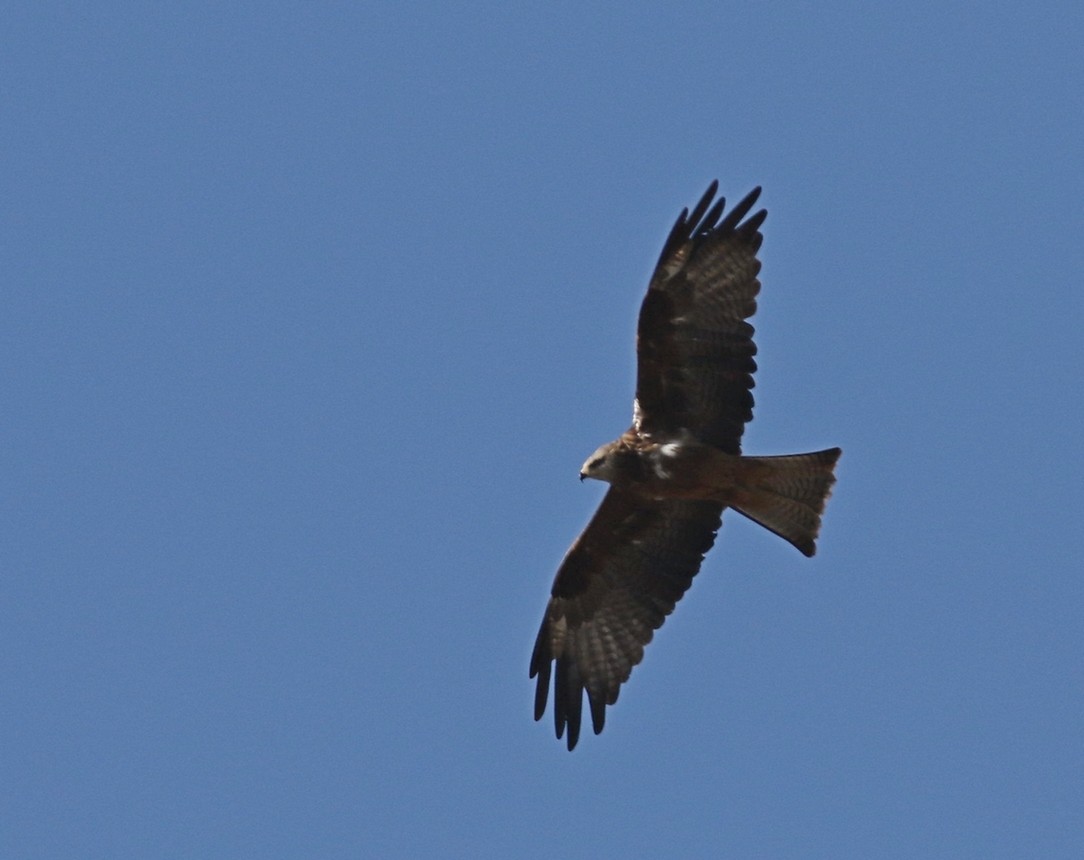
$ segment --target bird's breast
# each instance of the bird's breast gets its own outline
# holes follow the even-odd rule
[[[644,445],[638,452],[640,463],[640,491],[653,498],[714,499],[736,483],[741,458],[725,454],[709,446],[687,441],[670,441]]]

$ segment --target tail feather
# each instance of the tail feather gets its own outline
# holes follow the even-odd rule
[[[815,542],[821,525],[821,516],[835,480],[834,468],[842,449],[833,448],[813,453],[768,457],[742,457],[744,476],[731,504],[734,509],[788,541],[806,556],[813,556],[816,550]]]

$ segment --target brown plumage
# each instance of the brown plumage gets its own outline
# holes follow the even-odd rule
[[[756,310],[763,209],[749,216],[761,190],[756,188],[723,217],[725,200],[712,201],[718,186],[714,181],[691,213],[684,209],[668,236],[641,307],[637,339],[638,375],[632,427],[616,440],[598,449],[585,463],[579,476],[608,481],[611,485],[596,514],[564,557],[531,658],[530,677],[536,677],[535,719],[543,717],[553,672],[555,732],[573,750],[579,738],[583,695],[586,691],[595,734],[604,727],[606,705],[613,704],[649,641],[687,589],[715,539],[724,507],[731,507],[792,543],[806,556],[812,556],[840,449],[774,457],[741,457],[741,437],[753,410],[754,328],[746,321]]]

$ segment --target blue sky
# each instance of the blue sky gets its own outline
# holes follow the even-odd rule
[[[1084,844],[1084,562],[1080,547],[1084,233],[1084,13],[1078,3],[896,4],[376,4],[15,4],[0,13],[2,484],[0,855],[14,857],[1076,857]],[[749,454],[844,448],[815,560],[731,514],[691,591],[652,643],[598,738],[588,733],[571,755],[532,714],[527,662],[555,568],[604,491],[575,479],[585,456],[628,426],[633,385],[635,315],[649,273],[672,219],[716,177],[729,199],[765,187],[756,418],[745,434]]]

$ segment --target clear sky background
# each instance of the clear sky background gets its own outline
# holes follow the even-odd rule
[[[1,520],[0,525],[0,855],[6,858],[829,857],[1079,857],[1084,849],[1084,577],[1081,431],[1084,424],[1084,8],[1078,3],[712,3],[671,4],[335,3],[9,3],[0,15]],[[656,637],[598,738],[587,732],[571,755],[533,715],[527,663],[555,569],[605,489],[576,479],[583,458],[629,425],[636,309],[672,219],[715,178],[732,201],[760,183],[766,208],[755,420],[745,435],[747,453],[844,448],[816,559],[731,514],[691,591]]]

